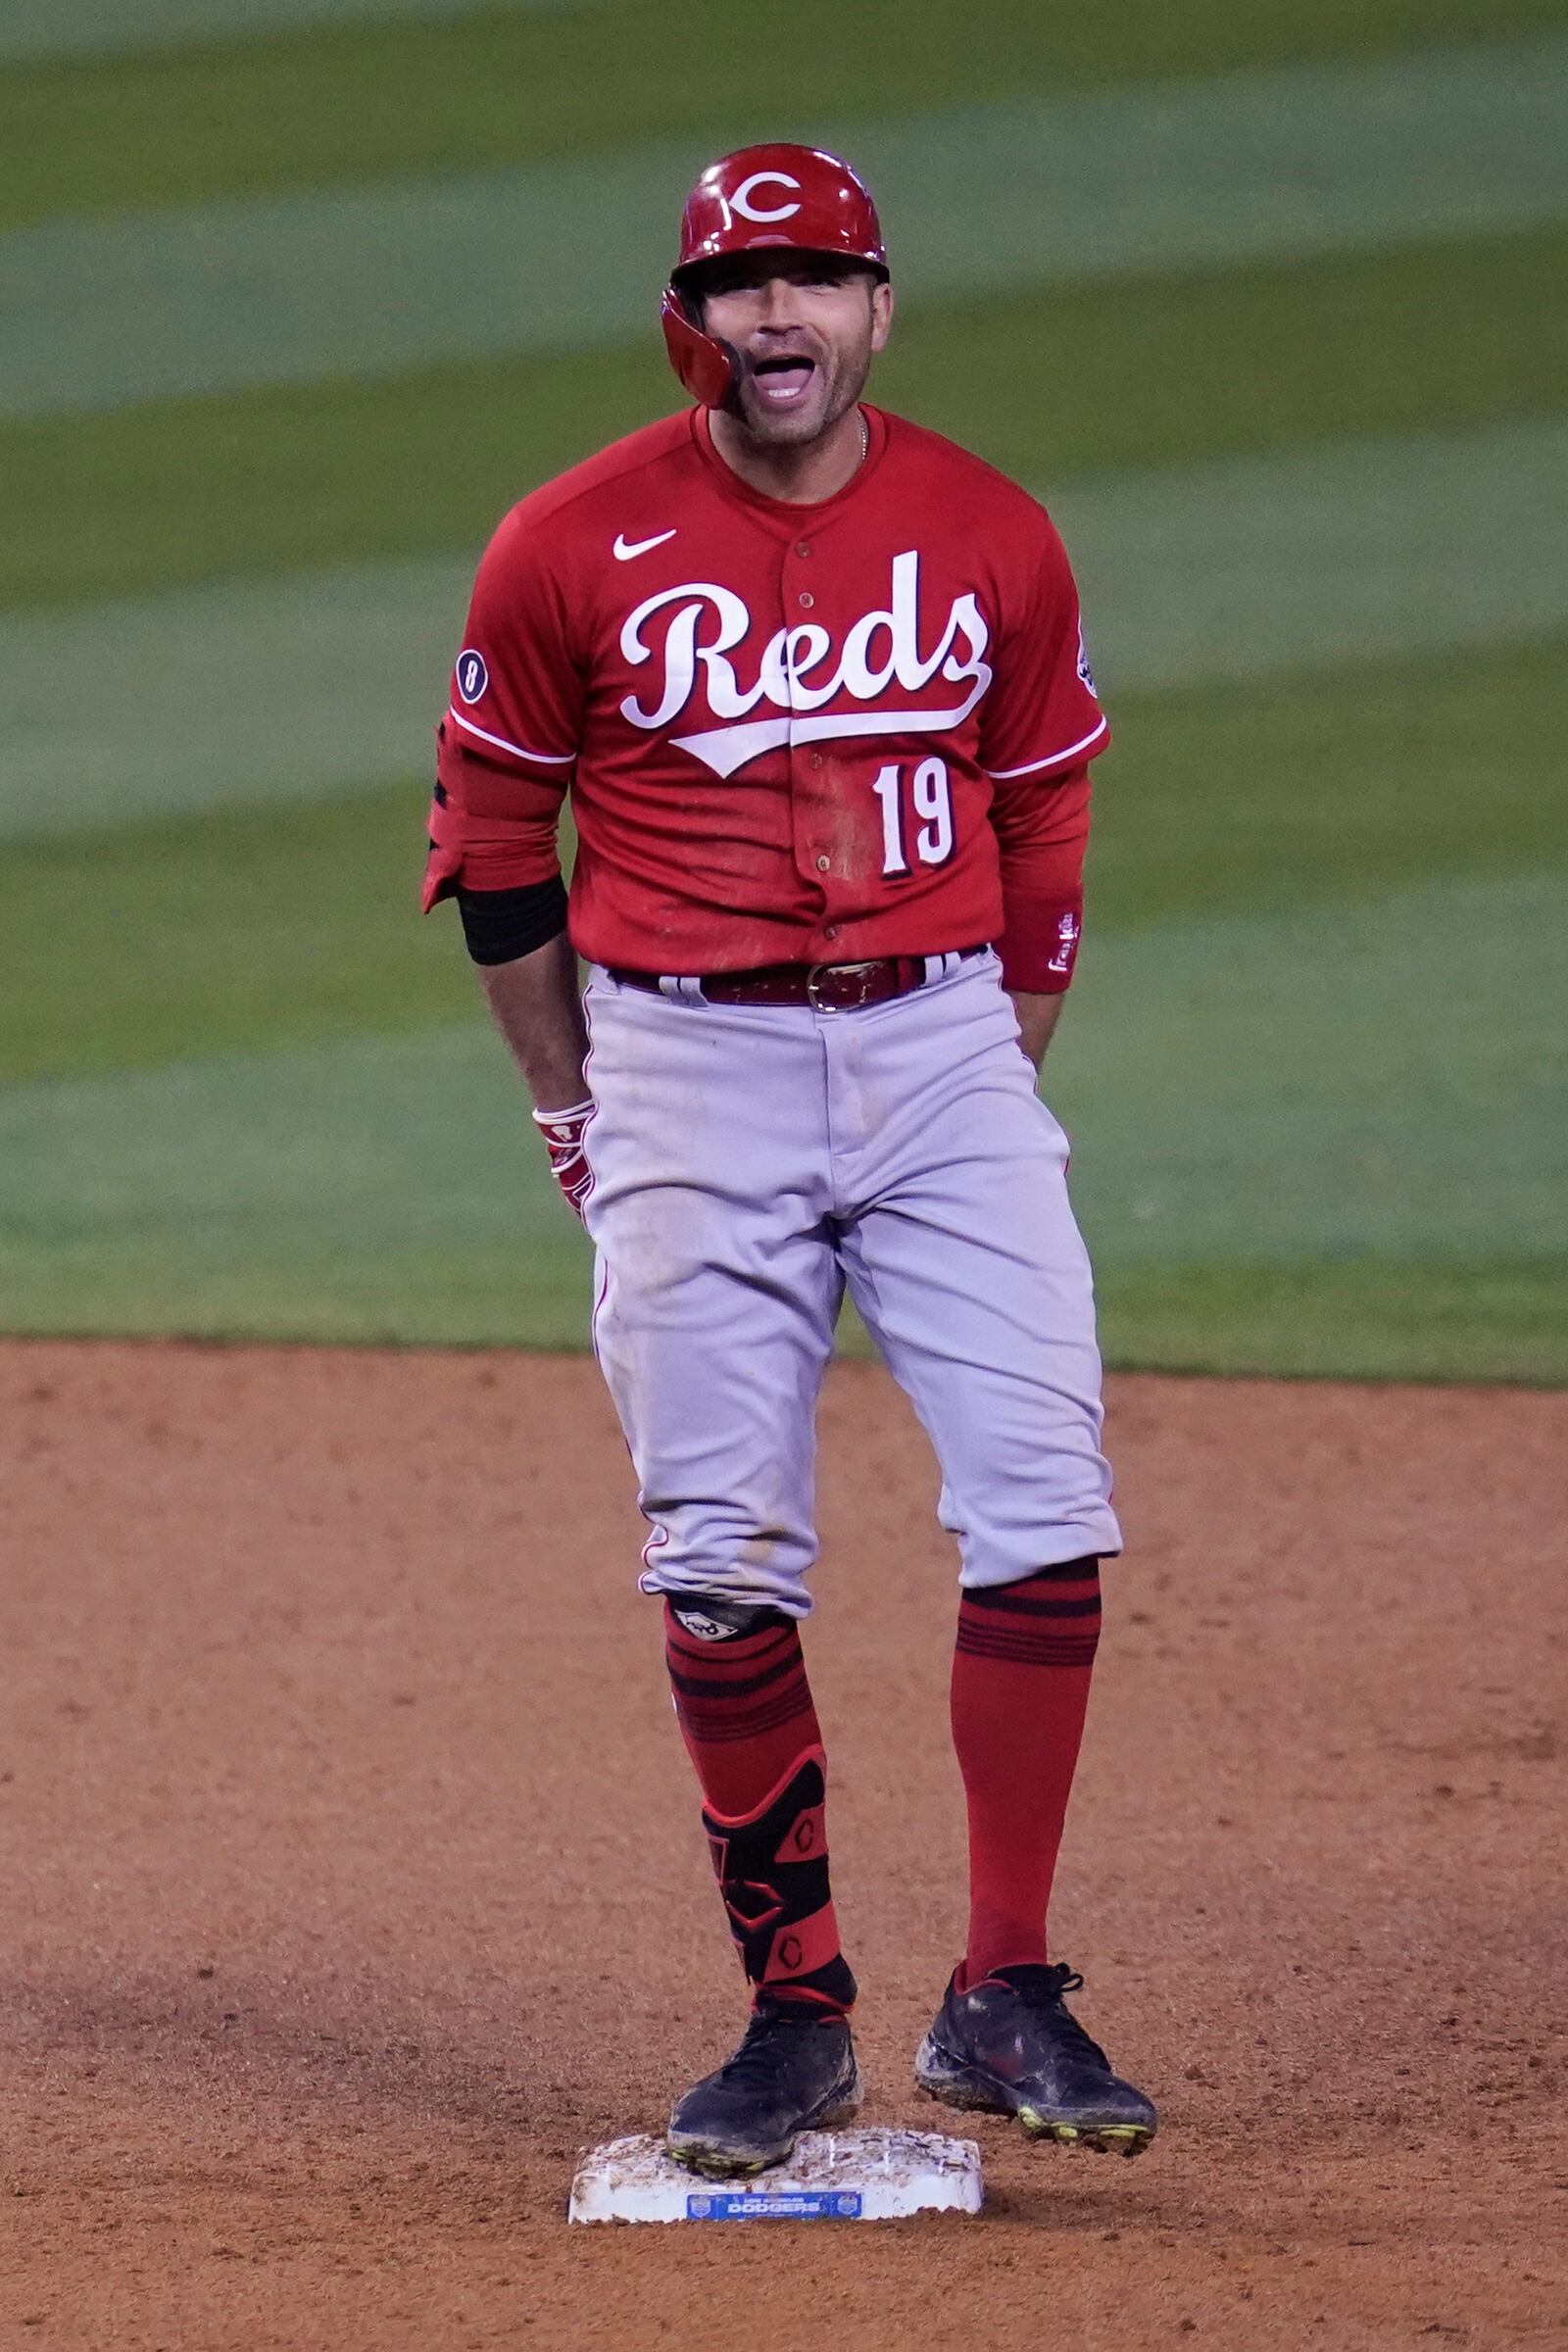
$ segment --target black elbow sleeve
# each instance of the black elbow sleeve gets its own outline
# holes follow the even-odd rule
[[[543,947],[567,928],[567,891],[559,873],[541,883],[492,891],[475,891],[459,884],[456,893],[467,953],[477,964],[492,965],[511,961]]]

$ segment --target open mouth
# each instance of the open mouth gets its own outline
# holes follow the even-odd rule
[[[808,391],[816,370],[814,361],[800,355],[783,355],[755,361],[752,367],[752,379],[759,398],[766,405],[775,409],[787,409],[800,403]]]

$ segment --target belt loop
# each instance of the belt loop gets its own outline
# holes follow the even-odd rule
[[[685,1003],[706,1003],[699,977],[684,975],[660,975],[658,983],[659,992],[666,998]]]
[[[923,974],[921,985],[928,986],[944,976],[946,959],[943,956],[927,956],[922,958]]]

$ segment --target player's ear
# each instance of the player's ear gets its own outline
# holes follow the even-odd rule
[[[871,351],[877,354],[885,347],[891,330],[894,309],[893,291],[890,283],[883,281],[873,285],[871,299],[872,320]]]

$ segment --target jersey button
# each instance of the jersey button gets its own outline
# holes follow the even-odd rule
[[[828,941],[836,940],[838,936],[838,927],[833,925],[829,925],[824,928],[823,937]]]
[[[811,553],[811,547],[808,541],[803,540],[796,543],[794,553],[800,558],[805,559],[809,557]]]
[[[812,609],[814,605],[814,597],[809,591],[800,593],[798,600],[800,606],[804,609]]]
[[[815,862],[816,870],[823,872],[830,870],[830,859],[826,855],[816,857]]]
[[[820,769],[824,763],[824,756],[818,753],[813,753],[809,759],[809,766],[813,769]]]

